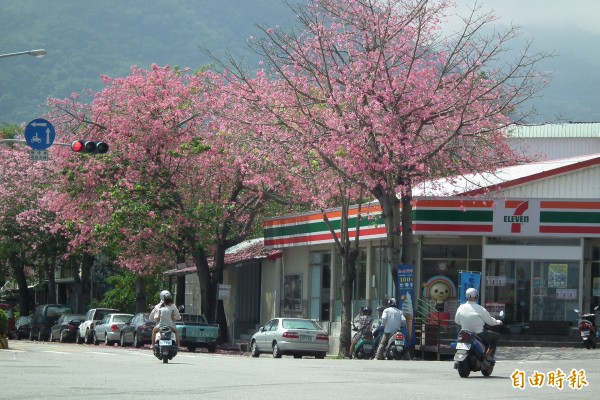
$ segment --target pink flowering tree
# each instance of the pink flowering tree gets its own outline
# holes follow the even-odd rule
[[[247,127],[226,117],[231,114],[247,112],[236,106],[236,98],[220,88],[228,83],[218,75],[207,72],[193,73],[154,65],[150,71],[133,67],[130,76],[116,79],[105,77],[106,88],[95,95],[91,104],[83,103],[77,95],[70,99],[52,101],[55,124],[72,140],[81,138],[106,141],[111,147],[106,155],[65,155],[62,184],[55,198],[55,212],[64,220],[72,233],[71,250],[94,254],[113,254],[118,264],[141,275],[160,273],[191,256],[195,262],[201,287],[203,312],[211,320],[218,314],[225,328],[224,312],[217,312],[216,289],[223,278],[224,256],[226,248],[241,242],[254,233],[255,223],[265,203],[281,191],[282,180],[264,165],[261,148],[251,147],[244,136]]]
[[[250,41],[253,47],[265,60],[265,69],[258,74],[278,88],[258,94],[260,106],[277,122],[270,131],[269,141],[285,151],[313,152],[342,177],[362,188],[380,203],[387,234],[388,258],[392,266],[413,263],[412,206],[412,188],[416,184],[433,179],[480,172],[492,172],[501,166],[518,163],[522,160],[508,147],[503,128],[527,115],[523,103],[537,93],[547,82],[534,68],[547,54],[530,54],[527,47],[512,62],[503,60],[518,36],[517,28],[491,32],[486,29],[498,18],[475,10],[462,21],[462,27],[453,34],[442,30],[446,16],[451,10],[449,2],[418,0],[321,0],[293,8],[299,19],[299,29],[287,33],[278,28],[262,27],[263,37]]]
[[[27,315],[30,309],[27,279],[25,269],[35,264],[42,265],[36,274],[42,279],[47,278],[53,283],[55,262],[64,249],[65,242],[60,234],[54,235],[49,233],[48,226],[53,225],[54,216],[43,211],[41,201],[46,191],[52,185],[54,178],[54,165],[52,161],[34,161],[29,158],[29,147],[18,144],[8,146],[0,145],[0,157],[3,161],[0,167],[0,229],[0,259],[8,265],[18,286],[20,311],[23,315]],[[52,301],[56,301],[56,295],[52,290],[49,294]]]

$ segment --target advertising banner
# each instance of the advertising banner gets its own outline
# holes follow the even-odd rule
[[[414,321],[413,317],[414,313],[414,306],[412,298],[414,291],[414,269],[412,265],[400,265],[396,267],[397,275],[397,296],[398,306],[402,311],[406,319],[407,325],[407,346],[413,346],[416,342],[416,338],[414,334]]]
[[[459,271],[459,283],[460,281],[459,298],[460,304],[466,303],[465,291],[470,288],[475,288],[479,293],[481,290],[481,273],[477,272]]]

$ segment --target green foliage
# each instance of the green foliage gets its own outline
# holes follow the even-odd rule
[[[83,2],[79,0],[63,0],[48,7],[45,0],[32,0],[25,2],[13,1],[3,2],[0,17],[0,46],[4,53],[23,51],[33,48],[44,48],[49,52],[42,58],[21,56],[4,59],[0,71],[0,120],[27,122],[38,116],[47,97],[61,98],[90,89],[97,90],[103,86],[99,76],[121,77],[128,75],[132,65],[148,69],[152,64],[178,66],[177,71],[188,67],[195,71],[211,61],[199,51],[203,47],[219,51],[226,49],[239,57],[245,57],[250,66],[257,66],[257,57],[244,49],[248,37],[256,33],[255,23],[290,26],[295,17],[282,2],[270,0],[234,0],[230,1],[206,0],[201,2],[168,0],[149,2],[140,0],[97,2]],[[44,18],[39,18],[39,10],[44,10]],[[64,34],[65,26],[69,26],[69,35]],[[88,50],[88,43],[93,43],[93,49]]]
[[[116,274],[105,279],[106,285],[112,288],[105,293],[101,301],[94,302],[94,306],[98,307],[115,308],[125,313],[136,313],[136,281],[137,275],[127,270],[121,270]],[[163,285],[159,275],[146,276],[146,290],[147,296],[145,304],[152,304],[156,302]]]
[[[8,332],[8,316],[4,310],[0,309],[0,334],[4,334]]]

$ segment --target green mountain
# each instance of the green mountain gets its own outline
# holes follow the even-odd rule
[[[196,69],[211,62],[199,49],[206,48],[218,53],[230,52],[251,68],[257,67],[258,59],[245,48],[248,37],[259,34],[255,24],[288,27],[294,23],[295,17],[287,5],[277,0],[164,0],[158,1],[124,0],[1,0],[0,5],[0,54],[5,54],[43,48],[48,52],[42,59],[26,55],[0,58],[0,122],[25,123],[44,115],[46,99],[51,97],[62,98],[90,89],[97,90],[103,87],[98,76],[105,75],[114,77],[127,75],[132,65],[147,68],[153,64],[186,67]]]

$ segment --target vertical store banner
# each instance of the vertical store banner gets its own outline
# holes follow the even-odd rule
[[[406,319],[407,327],[407,346],[413,346],[416,342],[416,338],[414,334],[414,321],[413,317],[414,313],[414,306],[412,298],[414,291],[414,269],[412,265],[400,265],[396,267],[397,275],[397,296],[398,306],[402,311]]]
[[[460,304],[466,303],[466,298],[465,294],[466,290],[470,288],[475,288],[480,294],[481,282],[481,273],[477,272],[459,271],[459,283],[460,281],[459,298]],[[478,303],[480,300],[478,297]]]

